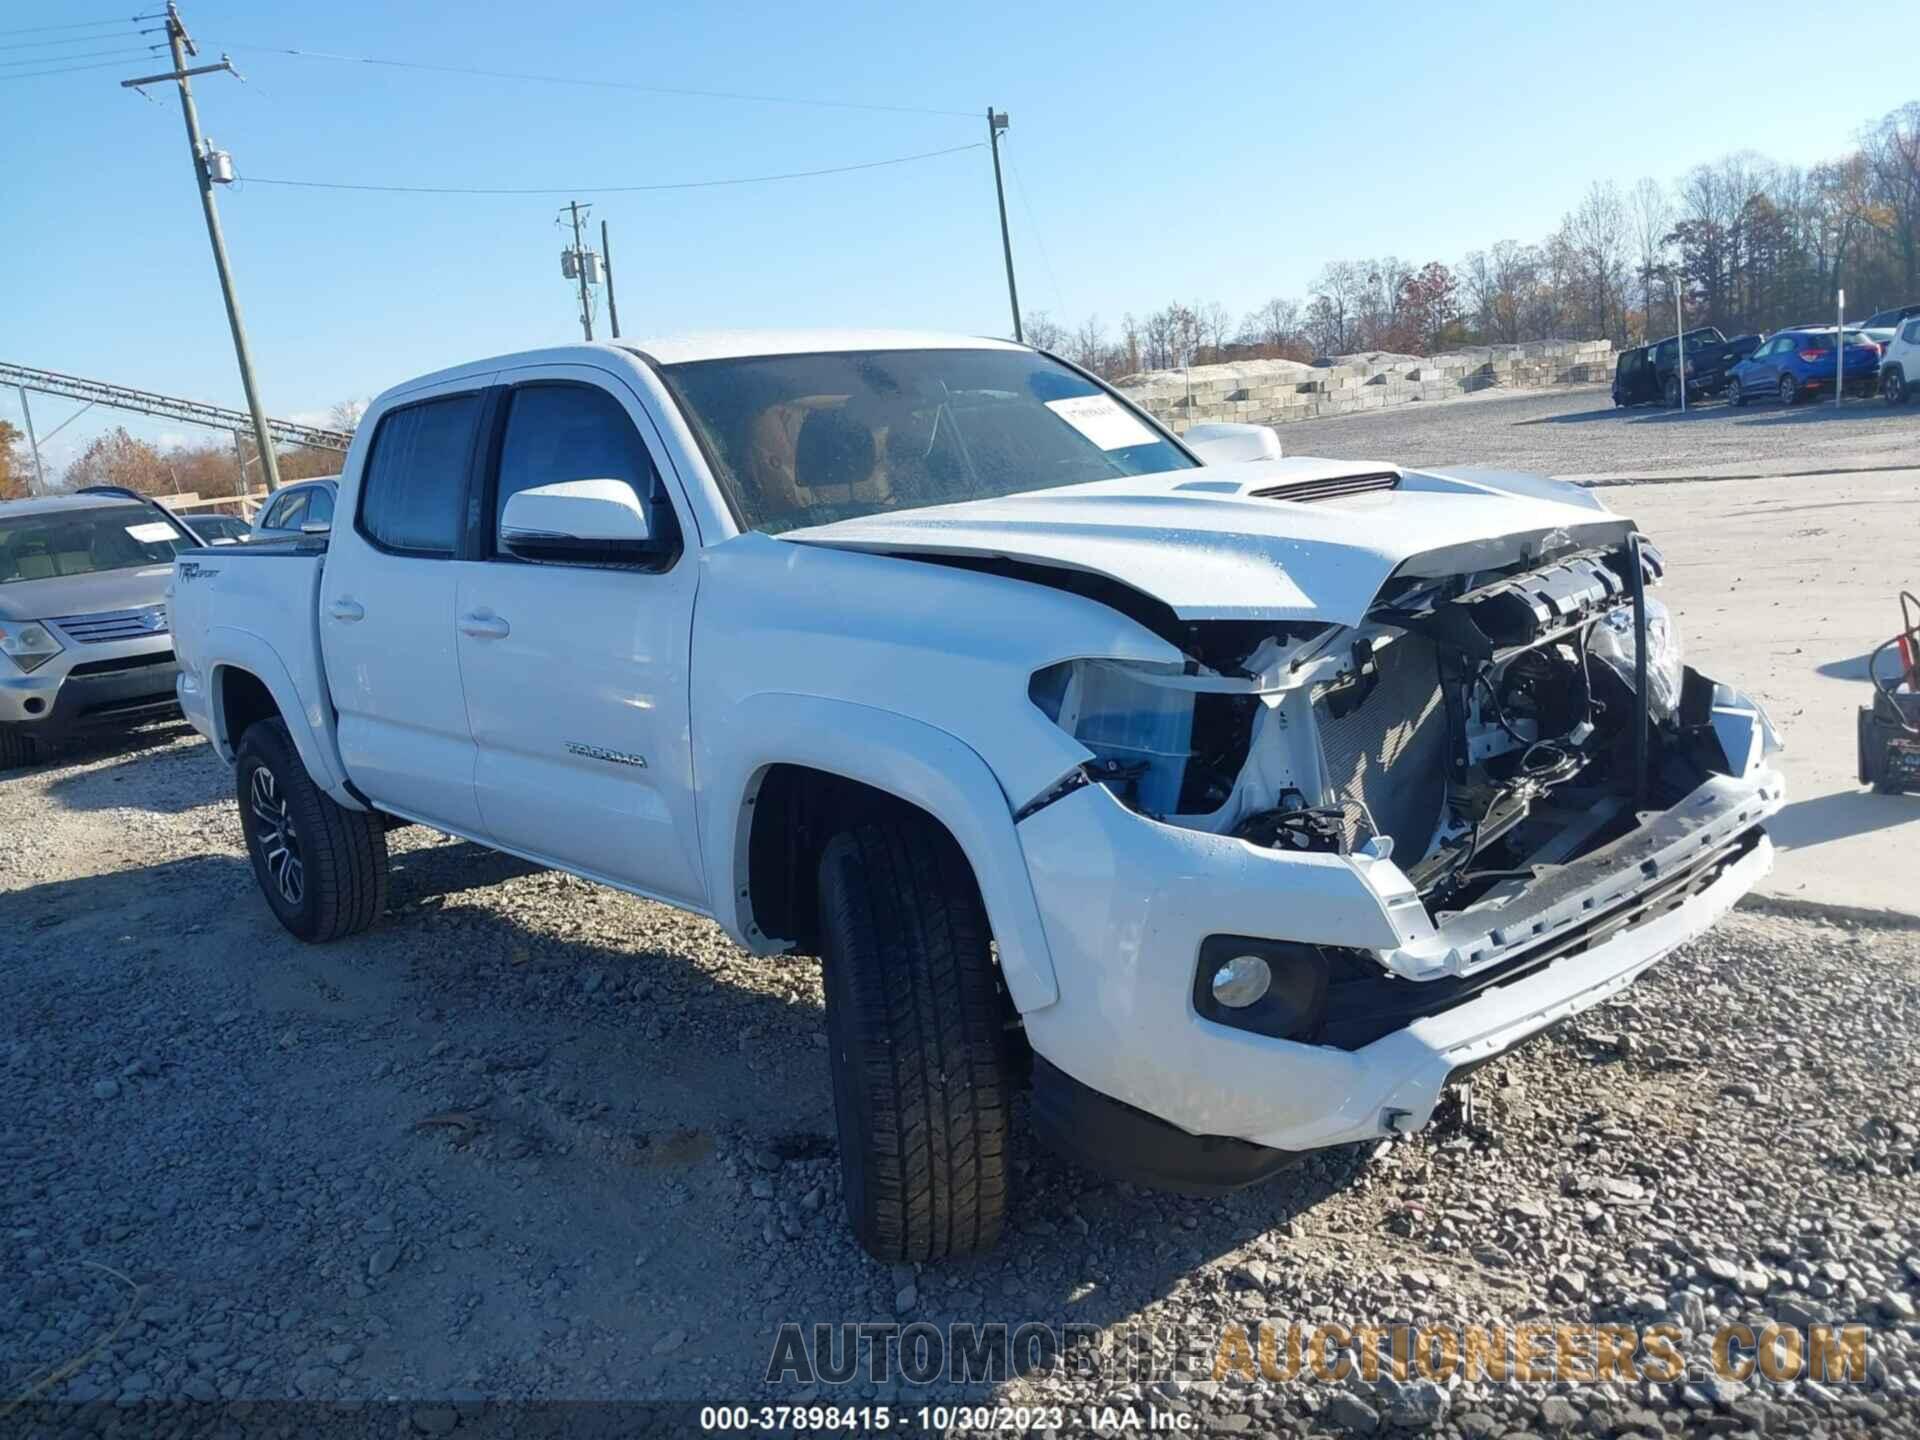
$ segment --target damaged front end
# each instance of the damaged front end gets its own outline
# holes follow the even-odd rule
[[[1298,1014],[1287,1038],[1353,1048],[1683,905],[1761,843],[1759,822],[1783,802],[1783,782],[1765,761],[1781,744],[1759,705],[1685,666],[1674,617],[1650,593],[1662,576],[1660,554],[1633,532],[1578,540],[1561,531],[1517,539],[1506,551],[1416,555],[1394,571],[1359,624],[1200,620],[1171,633],[1186,661],[1156,666],[1096,659],[1064,661],[1032,676],[1032,701],[1093,755],[1082,770],[1028,805],[1029,813],[1088,783],[1103,785],[1125,806],[1160,823],[1284,852],[1345,858],[1377,898],[1399,943],[1344,951],[1318,946],[1312,1015]],[[1230,1003],[1212,1004],[1204,982],[1194,994],[1201,1015],[1247,1028]]]

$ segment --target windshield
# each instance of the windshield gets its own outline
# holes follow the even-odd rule
[[[663,376],[696,432],[743,528],[771,533],[893,510],[953,503],[1141,474],[1194,468],[1196,462],[1105,391],[1059,363],[1032,352],[992,350],[900,350],[738,358],[664,365]]]
[[[177,550],[192,544],[149,507],[133,504],[0,517],[0,584],[36,580],[171,563]]]

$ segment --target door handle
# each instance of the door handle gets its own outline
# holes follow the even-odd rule
[[[461,617],[459,628],[463,634],[478,639],[505,639],[511,632],[511,627],[506,620],[490,613],[476,611]]]
[[[364,618],[364,609],[360,604],[350,599],[343,597],[333,601],[329,608],[331,618],[343,622],[350,623],[357,622]]]

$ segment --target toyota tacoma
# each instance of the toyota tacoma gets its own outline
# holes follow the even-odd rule
[[[1306,1150],[1417,1131],[1451,1080],[1605,998],[1722,916],[1772,862],[1763,822],[1784,800],[1775,735],[1759,705],[1685,665],[1655,547],[1587,490],[1525,474],[1280,457],[1272,431],[1217,425],[1182,438],[1070,363],[1003,341],[885,332],[808,332],[572,345],[480,361],[400,385],[374,402],[347,455],[332,534],[180,556],[173,595],[181,706],[235,770],[239,820],[267,904],[297,937],[329,941],[375,924],[384,907],[388,829],[412,821],[712,918],[750,951],[819,954],[846,1205],[857,1236],[878,1257],[924,1260],[990,1246],[1008,1208],[1011,1100],[1030,1083],[1035,1127],[1086,1165],[1157,1185],[1201,1191],[1255,1182]]]

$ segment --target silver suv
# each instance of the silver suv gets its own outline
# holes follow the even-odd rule
[[[100,489],[0,503],[0,770],[30,763],[52,745],[82,731],[118,728],[176,710],[174,657],[166,599],[176,551],[200,548],[200,542],[164,509],[132,492]]]
[[[1920,313],[1902,321],[1898,330],[1883,350],[1880,372],[1880,391],[1887,405],[1900,406],[1910,402],[1920,381]]]

